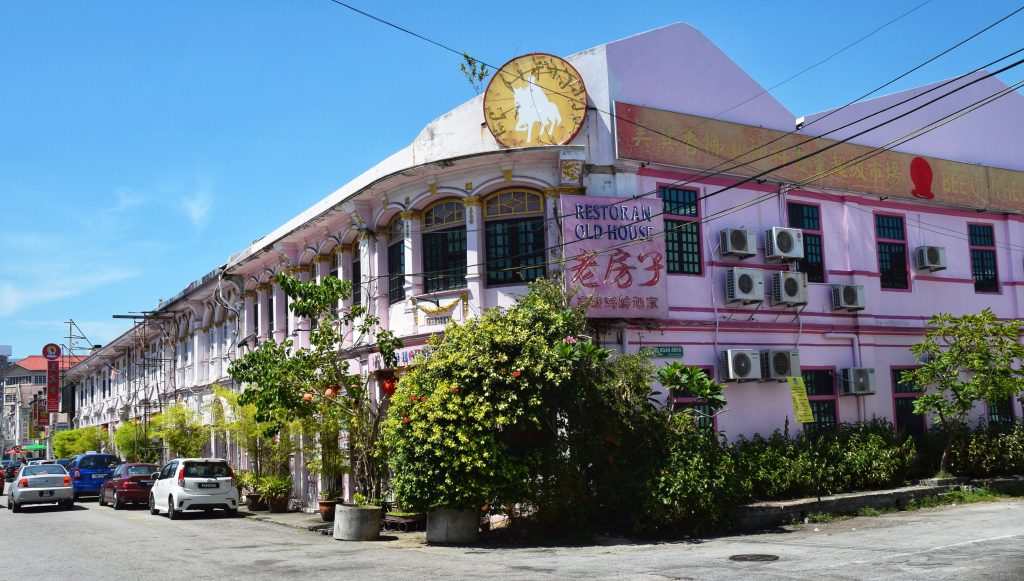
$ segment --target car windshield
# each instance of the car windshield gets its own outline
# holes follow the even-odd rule
[[[61,466],[54,464],[39,464],[41,465],[28,466],[23,469],[22,476],[51,475],[63,475],[67,474],[66,470]]]
[[[158,471],[158,467],[154,465],[132,465],[127,468],[127,476],[150,475],[154,472]]]
[[[116,466],[118,463],[117,457],[110,455],[102,455],[100,456],[87,456],[81,459],[79,463],[79,468],[84,469],[103,469]]]
[[[201,478],[205,477],[209,478],[216,477],[226,477],[231,475],[230,469],[226,463],[222,462],[187,462],[185,465],[185,477]]]

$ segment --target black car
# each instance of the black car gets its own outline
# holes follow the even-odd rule
[[[62,459],[57,459],[54,463],[62,466],[66,469],[68,469],[73,460],[73,458],[60,458]]]
[[[23,463],[19,460],[2,461],[3,469],[3,474],[4,480],[8,482],[12,481]]]

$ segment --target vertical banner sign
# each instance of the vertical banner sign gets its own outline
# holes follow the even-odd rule
[[[44,346],[42,353],[47,362],[46,402],[44,407],[47,415],[47,425],[49,419],[48,414],[51,412],[59,412],[59,359],[61,355],[61,350],[59,346],[53,343]]]
[[[49,425],[49,413],[47,410],[45,401],[39,400],[36,405],[37,407],[37,427],[45,427]]]
[[[662,318],[668,315],[664,230],[664,222],[659,216],[662,204],[659,198],[643,198],[639,199],[564,195],[560,198],[565,262],[565,279],[569,289],[578,288],[581,292],[574,297],[578,305],[590,299],[588,316],[607,318]]]
[[[59,412],[59,361],[47,361],[46,406],[48,412]]]
[[[787,378],[790,388],[795,415],[799,423],[805,424],[814,422],[813,413],[808,400],[805,383],[802,377],[796,376],[790,376]]]

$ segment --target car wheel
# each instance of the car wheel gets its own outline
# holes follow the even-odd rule
[[[64,510],[71,510],[74,508],[74,504],[73,500],[66,500],[68,501],[63,501],[61,504],[61,508]]]
[[[159,515],[159,510],[155,504],[155,497],[151,494],[149,498],[149,510],[151,515]]]
[[[115,491],[113,494],[112,505],[115,510],[120,510],[124,508],[124,503],[120,499],[118,493]]]
[[[106,504],[103,491],[101,490],[99,494],[97,502],[98,502],[99,506],[106,506]]]
[[[238,513],[238,509],[236,508],[230,508],[225,511],[227,516],[232,517],[236,516]]]
[[[177,520],[180,516],[179,511],[175,510],[173,497],[168,496],[168,516],[170,520]]]
[[[13,511],[11,512],[17,513],[21,511],[21,507],[15,502],[14,503],[13,497],[12,497],[9,504],[9,508]]]

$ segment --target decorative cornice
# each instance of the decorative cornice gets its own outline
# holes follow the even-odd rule
[[[341,244],[337,245],[333,248],[333,252],[335,255],[343,253],[353,253],[354,249],[352,244]]]
[[[413,220],[418,221],[422,219],[422,212],[415,210],[407,210],[400,213],[401,218],[406,221]]]
[[[261,283],[256,286],[256,290],[257,292],[269,290],[270,286],[269,284],[265,283]]]
[[[461,198],[462,203],[467,207],[481,207],[481,201],[480,197],[476,196],[469,196],[467,197]]]
[[[559,187],[547,188],[543,190],[545,198],[552,199],[558,199],[562,194],[569,195],[581,195],[585,194],[586,188],[583,186],[561,186]]]
[[[243,298],[255,298],[257,294],[255,290],[251,290],[249,291],[245,291],[243,294]]]

